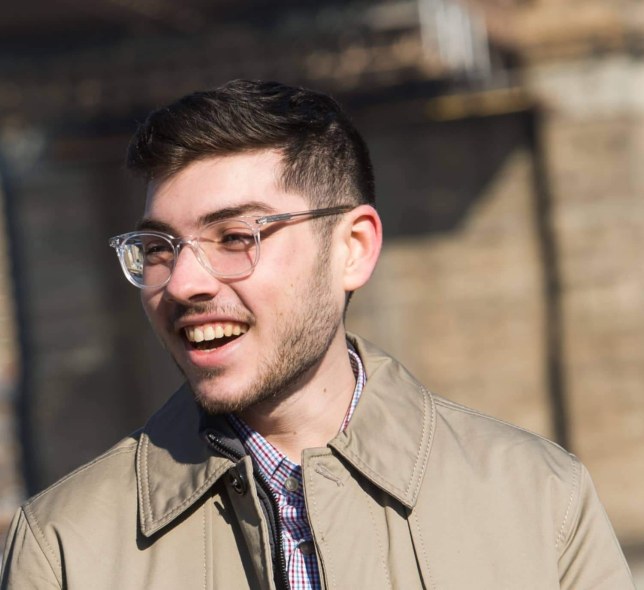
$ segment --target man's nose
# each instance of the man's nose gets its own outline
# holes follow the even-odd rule
[[[180,247],[169,282],[165,285],[165,297],[173,300],[186,302],[211,299],[219,292],[222,283],[206,269],[199,259],[199,255],[196,250],[196,246],[190,243],[184,243]]]

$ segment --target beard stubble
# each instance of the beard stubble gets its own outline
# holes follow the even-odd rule
[[[271,354],[258,361],[259,365],[254,368],[256,376],[246,389],[239,391],[232,397],[228,395],[217,395],[217,379],[226,369],[199,371],[194,380],[183,371],[191,386],[196,400],[205,412],[211,415],[226,413],[238,413],[263,402],[275,403],[289,396],[323,358],[342,323],[342,312],[335,303],[330,288],[328,256],[322,255],[313,269],[313,277],[305,291],[293,297],[292,301],[301,302],[280,324],[280,329],[274,336]]]

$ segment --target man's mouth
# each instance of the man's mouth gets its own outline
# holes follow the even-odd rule
[[[191,348],[199,350],[210,350],[218,348],[234,340],[248,331],[248,325],[243,323],[228,322],[222,323],[209,323],[198,325],[187,326],[182,330]]]

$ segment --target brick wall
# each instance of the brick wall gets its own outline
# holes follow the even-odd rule
[[[563,379],[568,401],[572,448],[588,466],[622,542],[632,547],[644,543],[644,503],[640,502],[644,479],[644,198],[644,136],[643,65],[621,54],[599,58],[537,66],[527,72],[526,85],[547,111],[542,130],[553,200],[552,221],[559,256],[563,339]],[[432,389],[448,397],[551,437],[552,433],[546,374],[541,263],[536,245],[530,157],[518,146],[504,161],[460,224],[451,232],[429,236],[389,238],[372,282],[355,297],[348,325],[396,355]],[[463,162],[462,179],[473,173],[472,162]],[[437,188],[427,181],[426,198],[435,198]]]
[[[573,422],[573,448],[587,463],[621,538],[627,543],[641,543],[644,539],[644,505],[640,499],[644,481],[644,267],[642,260],[644,249],[644,107],[643,94],[644,67],[637,58],[617,55],[536,68],[529,78],[535,92],[550,105],[551,115],[544,131],[549,151],[550,168],[556,200],[555,221],[559,238],[564,285],[565,363]]]

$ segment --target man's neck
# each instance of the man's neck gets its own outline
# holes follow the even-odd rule
[[[335,338],[324,356],[292,393],[276,402],[267,401],[256,405],[239,414],[243,420],[292,461],[299,464],[301,460],[302,451],[307,448],[322,447],[338,433],[350,404],[356,384],[355,378],[348,354],[344,331]]]

